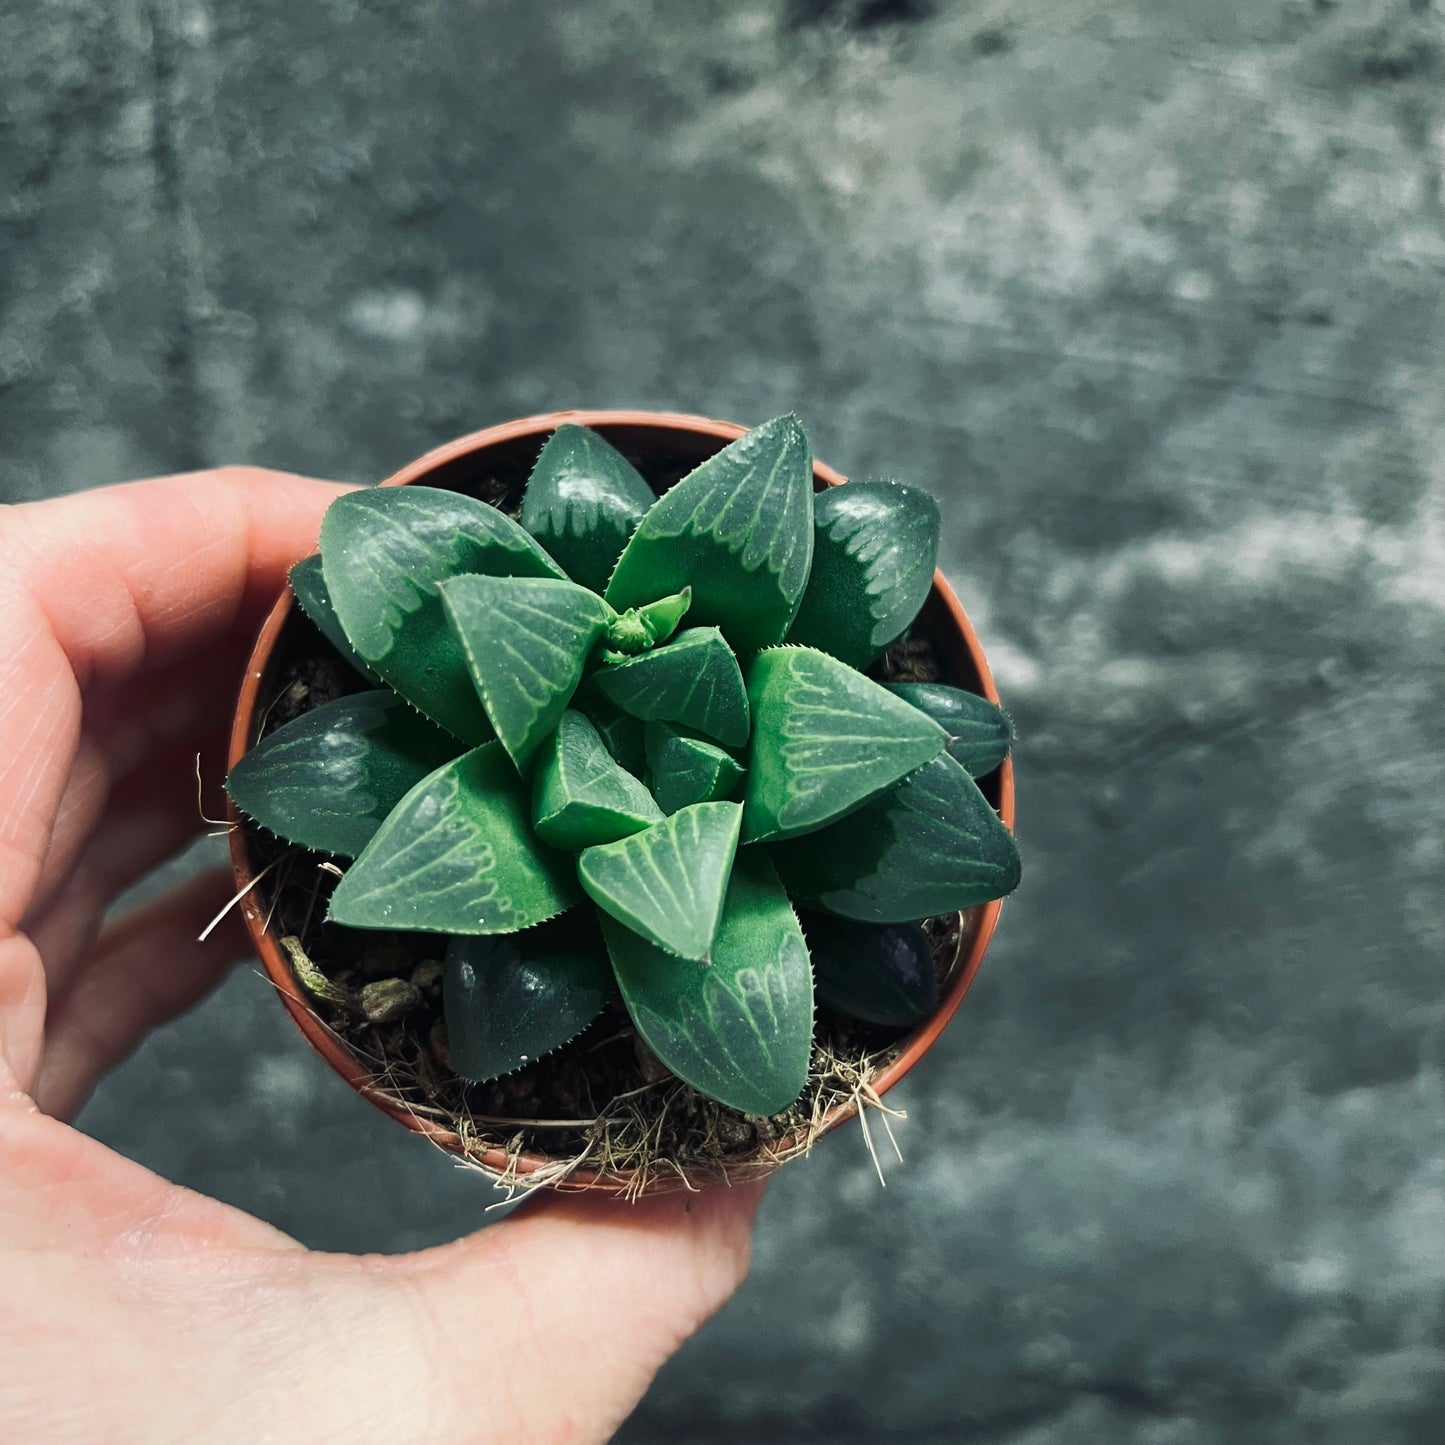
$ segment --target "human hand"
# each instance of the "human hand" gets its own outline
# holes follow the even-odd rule
[[[230,874],[208,873],[109,923],[108,903],[196,833],[195,755],[219,762],[237,681],[254,631],[295,560],[312,549],[334,485],[238,467],[0,510],[0,1439],[31,1445],[143,1442],[414,1442],[600,1440],[612,1434],[669,1355],[732,1293],[745,1274],[756,1187],[622,1204],[610,1199],[554,1196],[525,1204],[516,1218],[447,1246],[399,1257],[315,1254],[260,1220],[158,1178],[64,1124],[104,1073],[153,1026],[193,1005],[249,946],[237,922],[195,941],[231,892]]]

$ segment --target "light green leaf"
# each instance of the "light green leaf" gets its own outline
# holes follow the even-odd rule
[[[625,613],[613,615],[608,627],[607,640],[609,647],[622,654],[631,655],[649,650],[672,635],[691,602],[691,588],[685,588],[681,592],[638,608],[628,609]]]
[[[938,1003],[938,989],[932,944],[919,924],[870,925],[809,910],[798,910],[813,964],[816,994],[820,1002],[862,1021],[892,1027],[911,1027],[931,1015]]]
[[[227,778],[227,791],[241,811],[280,837],[304,847],[352,858],[362,851],[393,808],[412,787],[461,752],[464,746],[386,689],[347,696],[314,709],[271,733],[240,759]]]
[[[578,876],[584,889],[602,911],[669,952],[690,960],[705,960],[713,944],[729,872],[737,846],[741,807],[735,803],[703,803],[684,808],[661,822],[617,842],[588,848],[578,856]]]
[[[445,612],[463,648],[471,677],[498,737],[519,769],[525,769],[543,740],[554,729],[578,685],[588,658],[604,632],[611,611],[599,596],[571,582],[547,578],[497,578],[470,574],[443,582],[441,590]]]
[[[516,1071],[570,1042],[595,1020],[614,991],[614,979],[592,908],[575,909],[548,923],[503,937],[469,936],[452,938],[446,953],[442,995],[452,1070],[467,1080],[485,1082]]]
[[[522,524],[545,548],[575,582],[601,594],[629,537],[657,497],[635,468],[600,435],[584,427],[566,424],[559,426],[541,450],[526,487],[521,512]]]
[[[876,923],[905,922],[971,907],[1012,892],[1019,882],[1021,867],[1014,841],[965,769],[945,752],[839,823],[807,837],[773,847],[770,852],[790,893],[840,916]]]
[[[693,803],[725,800],[734,797],[744,777],[744,770],[730,754],[715,745],[679,732],[668,724],[651,723],[646,728],[646,747],[651,791],[662,811],[669,814]]]
[[[736,860],[710,964],[701,965],[674,958],[605,916],[601,921],[624,1000],[642,1038],[667,1067],[706,1096],[743,1113],[766,1116],[783,1111],[799,1097],[807,1081],[813,1034],[812,972],[801,930],[774,872],[758,850],[748,850]]]
[[[665,644],[639,656],[620,662],[610,661],[595,674],[594,684],[606,697],[632,715],[645,720],[676,723],[705,734],[730,747],[745,744],[750,730],[748,700],[738,662],[717,627],[689,628]]]
[[[527,532],[493,507],[454,492],[416,486],[364,490],[344,495],[330,505],[323,522],[321,540],[324,578],[337,616],[354,649],[391,687],[434,720],[468,742],[482,742],[493,735],[468,672],[463,651],[444,614],[438,587],[443,580],[463,574],[562,578],[562,572]]]
[[[315,554],[295,564],[290,570],[289,579],[293,594],[302,611],[350,666],[374,685],[381,686],[382,680],[353,649],[335,612],[324,578],[320,554]]]
[[[761,653],[752,664],[748,690],[754,718],[744,825],[744,841],[783,838],[814,830],[847,813],[942,751],[947,736],[929,717],[838,660],[814,649],[788,646]]]
[[[890,691],[926,713],[943,727],[948,736],[946,749],[974,778],[983,777],[999,766],[1008,755],[1012,741],[1012,726],[1006,714],[997,706],[979,695],[946,685],[931,683],[885,684]]]
[[[654,504],[634,532],[607,587],[606,599],[620,611],[693,586],[691,619],[696,625],[718,625],[738,653],[747,653],[783,639],[806,586],[813,549],[812,457],[806,436],[796,419],[786,415],[755,428],[699,466]]]
[[[547,920],[580,899],[570,859],[533,839],[528,791],[499,743],[493,742],[466,754],[422,780],[401,801],[335,889],[329,910],[332,921],[353,927],[477,934],[510,933]]]
[[[548,844],[571,851],[618,840],[659,822],[664,815],[646,788],[611,757],[594,726],[578,711],[565,711],[556,732],[543,744],[534,784],[533,805],[536,835]]]
[[[827,489],[815,499],[815,549],[808,585],[787,641],[822,649],[854,667],[865,667],[908,628],[928,596],[936,564],[940,524],[937,504],[927,493],[892,482],[865,480]]]

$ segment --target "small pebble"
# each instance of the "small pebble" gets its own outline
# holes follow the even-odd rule
[[[409,1013],[421,1003],[421,993],[409,981],[397,978],[376,980],[366,985],[360,992],[360,1004],[363,1015],[370,1023],[379,1024],[391,1022]]]
[[[428,959],[418,963],[411,973],[411,984],[425,994],[433,994],[440,990],[444,972],[444,965],[440,960]]]

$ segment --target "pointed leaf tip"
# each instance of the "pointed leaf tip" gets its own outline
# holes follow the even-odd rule
[[[697,962],[707,958],[716,934],[724,895],[737,846],[742,809],[740,804],[722,802],[693,804],[642,831],[612,843],[586,849],[578,858],[578,876],[583,888],[601,910],[671,954]]]
[[[612,612],[599,596],[573,583],[549,578],[497,578],[473,575],[448,580],[441,589],[446,614],[464,651],[469,672],[496,734],[519,769],[525,769],[544,739],[553,731],[579,685],[587,660],[606,628]]]
[[[565,711],[556,732],[543,744],[534,784],[534,817],[537,836],[548,844],[571,851],[618,840],[659,822],[665,816],[644,785],[614,760],[594,727],[579,711]]]
[[[606,598],[618,610],[641,605],[691,584],[694,593],[689,618],[695,625],[717,625],[735,649],[746,654],[783,638],[806,587],[814,546],[812,456],[806,437],[796,418],[785,415],[751,430],[704,462],[655,503],[633,533],[607,587]]]
[[[469,752],[428,776],[402,799],[340,881],[331,899],[330,918],[346,926],[470,934],[509,933],[547,920],[579,900],[571,859],[534,839],[527,789],[498,741]]]
[[[697,802],[728,800],[735,797],[744,778],[744,770],[729,753],[702,739],[689,736],[666,724],[649,723],[646,730],[645,739],[649,784],[654,798],[664,813],[670,814]]]
[[[814,834],[770,847],[769,851],[790,893],[832,913],[870,923],[908,922],[967,908],[1010,894],[1020,881],[1021,864],[1014,840],[965,768],[944,752],[841,821]]]
[[[550,922],[511,935],[455,937],[447,948],[442,994],[452,1070],[465,1079],[481,1083],[517,1071],[570,1042],[597,1018],[614,989],[614,979],[592,909],[575,909]]]
[[[709,964],[703,967],[672,957],[605,915],[601,920],[617,979],[630,1014],[646,1043],[673,1072],[704,1094],[732,1109],[763,1117],[779,1113],[798,1099],[808,1079],[813,1033],[813,982],[808,952],[794,912],[770,864],[759,850],[746,850],[735,862]]]
[[[278,836],[304,847],[351,858],[361,853],[397,803],[420,781],[463,751],[462,743],[415,711],[388,689],[353,694],[316,708],[272,732],[240,759],[227,778],[227,790],[240,810]]]
[[[629,537],[657,497],[634,467],[598,433],[582,426],[563,424],[546,441],[531,472],[523,498],[521,522],[575,582],[601,594],[605,587]]]
[[[787,646],[762,652],[753,662],[748,686],[754,721],[748,768],[744,838],[748,841],[779,839],[815,830],[847,813],[942,751],[946,740],[944,730],[928,716],[832,656],[810,648]]]
[[[594,686],[616,705],[642,720],[676,723],[702,733],[727,746],[742,747],[749,735],[749,703],[737,659],[716,627],[689,628],[650,652],[602,667],[595,675]]]
[[[854,667],[865,667],[906,630],[929,595],[937,559],[940,525],[937,503],[926,492],[890,481],[859,481],[829,488],[815,500],[815,549],[808,585],[787,640],[821,649]]]
[[[466,742],[479,743],[491,737],[492,732],[470,678],[463,651],[443,612],[439,586],[446,579],[470,572],[500,576],[563,577],[562,572],[530,535],[496,508],[458,493],[421,486],[371,488],[338,497],[327,510],[321,530],[322,571],[335,612],[354,650],[380,677],[417,708]]]
[[[886,683],[889,691],[926,713],[943,727],[948,736],[947,751],[975,778],[983,777],[998,767],[1008,755],[1013,741],[1013,725],[1001,708],[975,693],[937,683]]]
[[[325,582],[320,554],[315,554],[296,563],[290,570],[289,581],[293,595],[302,611],[351,667],[375,686],[382,686],[382,680],[354,650],[337,615]]]

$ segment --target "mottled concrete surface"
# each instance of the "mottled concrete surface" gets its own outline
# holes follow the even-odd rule
[[[10,0],[0,11],[0,487],[9,501],[232,458],[369,480],[460,430],[555,405],[645,404],[756,420],[796,406],[829,461],[926,484],[945,502],[945,561],[984,637],[1019,728],[1020,836],[1027,872],[976,990],[943,1044],[895,1097],[910,1113],[885,1193],[853,1129],[777,1181],[764,1212],[754,1280],[665,1374],[625,1435],[629,1440],[973,1440],[1021,1445],[1435,1445],[1445,1434],[1445,688],[1444,15],[1427,0],[737,0],[726,5],[338,0]],[[356,1100],[311,1059],[261,981],[244,972],[193,1017],[157,1037],[98,1094],[83,1123],[122,1150],[327,1247],[396,1249],[449,1236],[481,1219],[486,1193]]]

